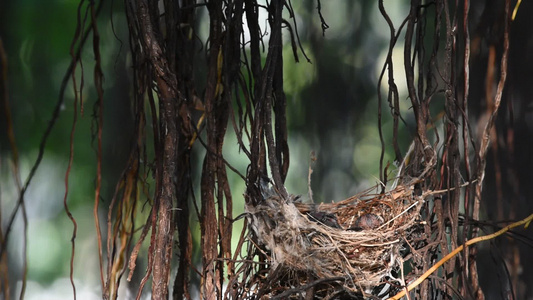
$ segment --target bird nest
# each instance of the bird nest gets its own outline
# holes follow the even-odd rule
[[[255,206],[248,204],[246,208],[250,226],[268,259],[270,278],[276,274],[275,279],[266,280],[269,291],[264,294],[271,297],[283,293],[295,288],[296,284],[311,286],[313,281],[329,282],[321,285],[322,296],[341,291],[350,294],[366,295],[386,281],[394,280],[394,275],[402,266],[405,253],[411,240],[416,238],[420,211],[425,195],[415,195],[413,185],[399,186],[388,192],[373,194],[369,191],[335,203],[309,204],[299,202],[299,198],[292,195],[285,198],[272,190]]]

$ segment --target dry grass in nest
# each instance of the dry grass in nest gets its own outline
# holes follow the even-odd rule
[[[272,193],[256,206],[247,206],[250,225],[258,240],[266,249],[269,257],[271,274],[276,270],[277,278],[284,278],[291,283],[284,287],[280,284],[274,294],[279,294],[280,290],[293,288],[295,280],[300,284],[305,284],[317,279],[343,278],[341,289],[351,293],[364,294],[383,283],[384,278],[393,278],[391,271],[400,269],[403,259],[400,251],[411,240],[425,195],[417,196],[413,194],[413,185],[404,185],[382,194],[372,194],[368,191],[336,203],[310,204],[299,203],[294,196],[284,199],[276,193]],[[334,288],[329,284],[326,290],[339,291],[339,284]]]

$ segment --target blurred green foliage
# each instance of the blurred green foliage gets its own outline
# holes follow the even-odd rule
[[[381,147],[377,131],[377,82],[388,43],[388,31],[374,1],[322,1],[322,12],[329,27],[323,37],[315,1],[293,3],[301,46],[310,61],[298,50],[299,63],[295,62],[287,30],[284,39],[284,80],[288,103],[287,107],[291,161],[287,185],[290,192],[307,195],[307,180],[311,150],[318,154],[312,180],[315,201],[341,200],[377,182],[379,177],[379,158]],[[21,156],[22,178],[25,179],[37,155],[39,144],[57,101],[61,82],[70,61],[70,46],[77,22],[78,1],[26,1],[6,1],[0,4],[0,35],[6,46],[9,64],[9,96],[18,148]],[[63,211],[64,179],[69,152],[69,140],[74,114],[74,91],[69,84],[57,123],[47,143],[44,160],[28,192],[26,203],[29,217],[28,244],[29,281],[50,285],[60,278],[68,276],[71,245],[72,225]],[[104,150],[102,206],[107,206],[128,155],[133,121],[130,107],[131,91],[131,63],[128,52],[127,27],[120,3],[106,2],[98,19],[105,81]],[[96,165],[95,146],[91,132],[94,125],[92,118],[95,96],[93,78],[94,57],[90,41],[83,51],[83,71],[80,65],[75,74],[78,85],[83,80],[83,115],[79,116],[74,139],[74,166],[70,175],[68,202],[79,227],[75,260],[75,279],[98,291],[99,277],[95,232],[92,211]],[[16,199],[9,166],[4,162],[1,167],[2,217],[4,223]],[[226,159],[244,175],[247,165],[246,157],[238,151],[236,139],[229,129],[224,152]],[[245,184],[241,178],[229,171],[234,201],[234,216],[242,212]],[[392,162],[391,123],[387,102],[383,100],[383,132],[387,148],[384,163]],[[398,26],[406,12],[406,1],[392,1],[392,17]],[[19,215],[13,236],[15,249],[22,249],[21,219]],[[10,156],[7,138],[2,135],[0,147],[3,162]],[[400,144],[405,151],[411,141],[407,128],[402,128]],[[9,263],[20,279],[21,257],[12,257]],[[199,148],[194,155],[200,171],[203,150]],[[205,36],[206,20],[199,20],[200,36]],[[235,239],[240,235],[242,221],[235,224]],[[198,229],[193,239],[199,244]],[[37,297],[29,289],[28,298]],[[207,16],[204,10],[200,9],[199,15]]]

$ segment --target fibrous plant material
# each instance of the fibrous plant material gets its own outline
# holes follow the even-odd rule
[[[258,243],[268,256],[269,269],[264,281],[257,286],[258,293],[274,297],[291,290],[297,282],[300,286],[319,280],[331,279],[332,281],[317,285],[317,295],[330,296],[340,293],[359,295],[371,294],[375,288],[386,282],[395,282],[401,268],[405,257],[409,252],[408,245],[417,245],[421,235],[419,213],[426,198],[431,196],[431,192],[414,193],[414,181],[385,193],[371,194],[370,190],[336,203],[310,204],[301,203],[298,197],[291,195],[284,197],[274,191],[264,194],[264,198],[258,201],[256,206],[247,205],[246,210],[249,224]],[[325,221],[316,219],[317,215],[328,216]],[[333,217],[337,222],[330,222]]]

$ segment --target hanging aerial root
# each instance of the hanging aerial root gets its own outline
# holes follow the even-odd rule
[[[394,296],[389,299],[399,299],[404,296],[405,296],[406,292],[410,291],[416,287],[421,283],[441,266],[462,251],[463,251],[464,247],[468,247],[474,244],[484,241],[488,240],[493,239],[505,233],[514,228],[518,227],[522,225],[527,229],[533,220],[533,213],[526,218],[517,222],[511,224],[492,234],[482,236],[469,240],[465,244],[458,247],[439,261],[428,270],[416,280],[410,284],[403,290]]]

